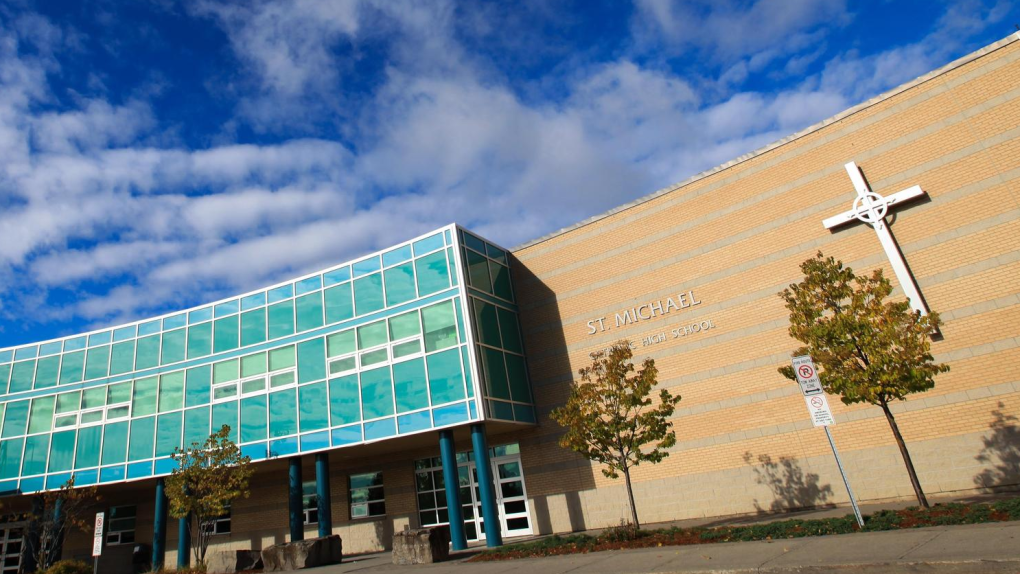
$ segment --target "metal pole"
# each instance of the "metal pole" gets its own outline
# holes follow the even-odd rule
[[[864,522],[858,506],[857,502],[853,493],[837,449],[828,426],[823,426],[825,432],[839,469],[843,481],[849,496],[856,519],[861,529],[864,529]]]

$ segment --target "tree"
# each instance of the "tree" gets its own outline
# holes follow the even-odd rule
[[[818,367],[821,384],[826,392],[838,395],[845,404],[865,402],[881,408],[896,440],[919,504],[927,509],[928,504],[919,482],[907,448],[889,405],[892,401],[903,400],[911,393],[924,392],[934,387],[934,375],[950,370],[946,364],[936,364],[930,350],[930,337],[939,331],[940,320],[937,312],[924,315],[912,310],[906,301],[886,301],[893,288],[879,268],[871,276],[855,275],[852,269],[831,257],[825,258],[821,252],[800,264],[805,279],[779,293],[790,313],[790,335],[806,345],[794,351],[794,356],[810,355]],[[795,379],[792,366],[784,366],[778,370],[789,379]]]
[[[45,570],[59,560],[63,541],[68,528],[74,528],[85,533],[92,532],[93,524],[87,512],[99,499],[96,486],[74,488],[74,476],[56,490],[48,491],[38,495],[41,503],[38,509],[41,513],[32,517],[33,536],[25,536],[26,552],[34,558],[38,569]]]
[[[652,359],[646,359],[639,370],[635,372],[630,344],[621,340],[607,350],[589,354],[593,364],[578,371],[582,380],[573,382],[566,404],[551,413],[551,419],[567,429],[558,444],[604,465],[602,472],[606,477],[616,479],[622,471],[625,480],[632,523],[635,528],[640,527],[634,500],[630,472],[631,468],[643,462],[657,463],[670,454],[664,450],[676,445],[676,437],[669,419],[681,397],[672,395],[663,388],[659,394],[659,404],[653,408],[649,393],[656,384],[657,370]],[[656,443],[649,449],[643,448],[651,443]]]
[[[169,502],[169,513],[176,518],[189,517],[189,533],[192,537],[194,557],[199,567],[204,566],[209,541],[213,533],[210,526],[213,520],[227,512],[232,501],[250,496],[249,481],[254,471],[249,457],[241,455],[239,447],[230,439],[230,427],[225,425],[202,443],[195,442],[184,448],[176,447],[172,457],[178,464],[166,481],[166,491]]]

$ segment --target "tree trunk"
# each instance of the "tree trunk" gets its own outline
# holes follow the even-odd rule
[[[882,403],[881,406],[893,433],[909,475],[910,480],[920,506],[926,509],[929,508],[929,504],[923,492],[915,471],[912,461],[904,441],[894,417],[889,408],[887,403]]]
[[[626,461],[622,461],[622,468],[624,475],[628,498],[631,515],[631,519],[635,529],[639,529],[640,527],[634,498],[629,470],[629,466]]]

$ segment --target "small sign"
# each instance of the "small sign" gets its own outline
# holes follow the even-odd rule
[[[805,397],[824,394],[817,371],[810,356],[799,356],[792,359],[792,365],[797,381],[801,388],[802,393]]]
[[[105,513],[103,512],[97,512],[95,520],[94,533],[94,537],[92,555],[94,557],[100,556],[102,552],[104,523]]]
[[[835,422],[826,398],[824,394],[817,394],[819,395],[806,396],[805,399],[811,418],[813,425],[817,427],[820,426],[824,427],[834,425]]]

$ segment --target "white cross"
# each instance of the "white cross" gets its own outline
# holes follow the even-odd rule
[[[898,247],[889,230],[884,218],[889,208],[926,194],[918,185],[885,197],[870,190],[862,175],[859,167],[852,161],[844,166],[856,190],[857,197],[854,201],[852,209],[824,220],[823,225],[828,230],[848,223],[856,219],[872,226],[876,232],[902,288],[906,295],[912,308],[924,315],[928,314],[928,310],[922,297]]]

